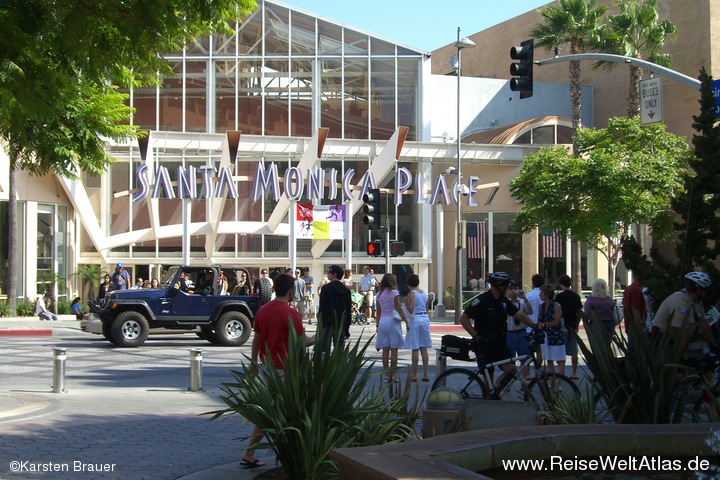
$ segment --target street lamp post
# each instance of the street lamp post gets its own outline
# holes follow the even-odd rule
[[[455,45],[457,49],[457,152],[457,191],[455,192],[457,201],[457,216],[456,261],[455,298],[455,324],[459,324],[462,311],[463,298],[462,297],[462,267],[463,263],[462,254],[462,230],[461,205],[464,192],[462,188],[461,141],[460,109],[461,105],[460,85],[461,83],[461,50],[465,48],[470,48],[475,47],[475,43],[468,38],[460,38],[460,27],[458,27],[457,34],[458,39]]]

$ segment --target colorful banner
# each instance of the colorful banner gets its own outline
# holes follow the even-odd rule
[[[304,204],[298,203],[296,210],[296,238],[300,238],[320,240],[328,240],[341,239],[345,238],[345,229],[346,209],[345,205],[320,205]]]

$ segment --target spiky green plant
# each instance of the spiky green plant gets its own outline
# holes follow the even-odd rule
[[[586,325],[589,346],[578,337],[578,343],[596,383],[599,387],[600,397],[616,423],[641,424],[678,423],[682,418],[687,393],[678,382],[677,373],[681,367],[682,351],[680,342],[672,343],[667,336],[654,336],[650,339],[642,327],[634,322],[629,323],[629,340],[620,330],[609,340],[600,322],[596,320]]]
[[[242,369],[230,371],[234,381],[223,383],[221,398],[229,407],[210,413],[213,419],[229,414],[238,414],[259,427],[265,435],[267,442],[257,447],[273,450],[289,479],[321,479],[337,468],[329,457],[331,449],[382,444],[405,441],[415,436],[412,426],[419,417],[417,410],[408,411],[408,394],[396,398],[388,394],[388,389],[371,385],[373,377],[387,372],[372,373],[374,363],[364,357],[373,339],[361,344],[359,338],[355,343],[324,354],[321,348],[307,350],[304,337],[298,337],[291,328],[288,354],[284,364],[283,374],[271,364],[259,365],[250,359],[244,363]],[[263,374],[254,377],[250,372],[254,364]],[[317,339],[322,338],[320,321]]]

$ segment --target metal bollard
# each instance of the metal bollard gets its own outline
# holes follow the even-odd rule
[[[190,371],[191,377],[189,391],[195,392],[203,390],[202,385],[202,349],[198,348],[190,348]]]
[[[53,378],[52,393],[66,393],[65,388],[65,372],[66,348],[53,348],[54,359],[53,360]]]
[[[436,368],[435,373],[436,377],[442,374],[447,368],[447,361],[445,357],[440,349],[436,349]]]

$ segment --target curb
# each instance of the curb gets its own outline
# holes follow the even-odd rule
[[[0,328],[0,337],[30,336],[52,336],[53,332],[53,329],[11,329],[1,330]]]

